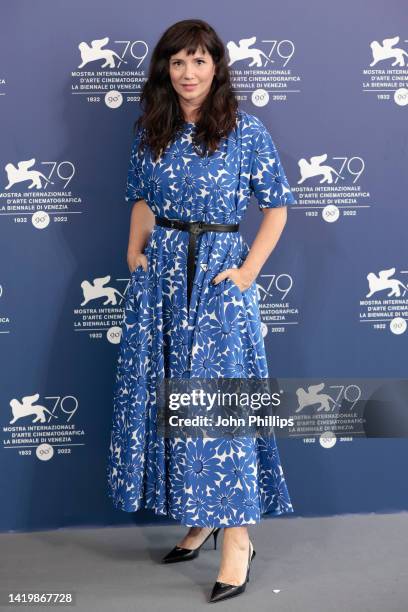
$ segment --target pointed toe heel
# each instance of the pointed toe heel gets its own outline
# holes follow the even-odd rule
[[[238,595],[244,592],[246,588],[246,584],[249,580],[250,570],[250,565],[256,554],[250,541],[247,571],[246,576],[244,582],[240,585],[232,585],[224,582],[216,581],[214,585],[210,596],[209,603],[213,603],[221,601]]]
[[[207,540],[208,540],[212,534],[214,538],[214,549],[216,549],[216,543],[219,532],[221,528],[214,528],[208,535],[202,543],[198,547],[194,549],[190,549],[182,547],[176,546],[168,553],[162,559],[162,563],[172,563],[191,560],[197,558],[199,555],[200,550]]]

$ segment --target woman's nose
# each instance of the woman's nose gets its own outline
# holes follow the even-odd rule
[[[186,66],[184,74],[184,78],[185,77],[189,78],[194,76],[194,70],[193,66]]]

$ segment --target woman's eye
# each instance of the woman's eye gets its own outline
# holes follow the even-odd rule
[[[180,65],[181,62],[179,61],[175,61],[171,64],[174,66],[176,66]],[[196,61],[199,63],[205,63],[205,61],[201,59]]]

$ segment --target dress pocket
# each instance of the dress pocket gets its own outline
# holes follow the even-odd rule
[[[228,290],[231,286],[231,288],[236,290],[241,296],[245,294],[251,289],[251,286],[246,289],[242,291],[234,281],[227,277],[225,280],[225,289]]]
[[[132,281],[135,282],[142,278],[147,274],[147,269],[146,272],[140,263],[139,267],[138,265],[131,274]]]
[[[133,280],[137,278],[141,275],[148,273],[146,272],[141,264],[139,264],[133,271],[131,274],[131,277]],[[147,269],[148,271],[150,265],[149,256],[152,248],[149,240],[145,248],[142,253],[142,254],[146,256],[147,260]]]

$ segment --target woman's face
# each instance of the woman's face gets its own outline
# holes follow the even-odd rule
[[[212,57],[207,50],[198,48],[193,55],[187,55],[184,49],[169,58],[169,73],[172,84],[175,90],[183,102],[188,105],[199,106],[205,98],[209,92],[215,71],[215,65]]]

